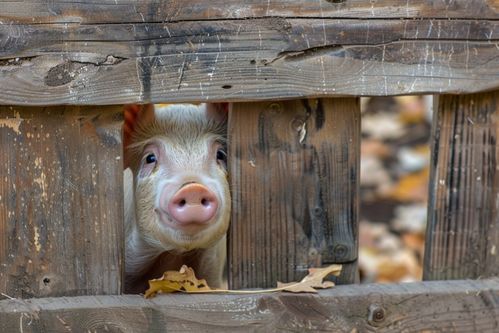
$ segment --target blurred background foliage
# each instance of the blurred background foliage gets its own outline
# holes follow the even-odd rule
[[[427,207],[430,153],[429,143],[431,130],[432,110],[432,96],[404,96],[402,97],[384,97],[362,98],[361,190],[359,244],[360,242],[359,263],[361,282],[407,282],[421,280]]]

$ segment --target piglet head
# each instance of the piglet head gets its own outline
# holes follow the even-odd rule
[[[125,124],[125,163],[131,168],[134,175],[134,189],[137,229],[147,242],[162,249],[183,251],[211,246],[225,235],[228,227],[230,211],[230,195],[227,181],[225,141],[226,125],[226,112],[224,107],[202,105],[178,104],[154,108],[150,106],[143,107],[135,113],[133,126]]]

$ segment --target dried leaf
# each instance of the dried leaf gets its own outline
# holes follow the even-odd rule
[[[278,282],[278,288],[259,290],[230,290],[214,289],[210,288],[204,279],[198,280],[192,268],[183,265],[179,272],[175,271],[169,271],[165,272],[162,278],[149,280],[149,287],[144,296],[148,298],[155,296],[158,292],[165,293],[179,292],[194,293],[214,293],[237,294],[246,294],[269,293],[279,291],[286,291],[298,293],[301,292],[309,292],[314,293],[318,292],[314,288],[324,289],[333,287],[334,283],[330,281],[323,281],[324,278],[331,274],[337,276],[341,273],[342,265],[333,265],[323,268],[310,268],[308,275],[299,282],[283,283]]]
[[[305,292],[315,293],[318,291],[315,289],[324,289],[333,287],[335,284],[331,281],[323,281],[323,279],[332,274],[332,275],[339,276],[342,266],[340,265],[331,265],[324,268],[309,268],[309,274],[303,278],[300,282],[290,283],[282,283],[278,282],[277,289],[290,292],[298,293]]]
[[[158,279],[149,280],[149,288],[144,295],[147,299],[159,292],[168,293],[179,291],[184,292],[195,292],[208,291],[213,290],[208,285],[205,279],[197,279],[193,269],[184,265],[183,265],[179,271],[166,271],[162,277]]]

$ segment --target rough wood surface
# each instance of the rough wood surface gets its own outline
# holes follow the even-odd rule
[[[135,102],[184,101],[256,100],[339,95],[395,95],[399,94],[475,92],[499,87],[499,4],[497,0],[467,1],[408,1],[401,3],[394,1],[268,1],[225,1],[203,2],[191,0],[185,2],[121,1],[117,4],[113,1],[4,2],[0,5],[0,86],[4,92],[0,97],[0,104],[110,104]]]
[[[358,99],[352,98],[322,99],[273,102],[234,103],[229,119],[229,166],[233,204],[229,245],[229,285],[233,288],[274,287],[277,281],[285,282],[298,280],[307,274],[307,268],[333,263],[344,263],[344,272],[337,282],[354,283],[357,254],[358,192],[360,144],[360,110]]]
[[[122,112],[120,107],[50,107],[44,108],[0,107],[0,292],[15,297],[36,297],[70,295],[117,294],[121,292],[122,251],[124,242],[122,229],[123,209],[122,181],[123,177],[121,135]]]
[[[165,22],[183,20],[212,20],[229,18],[240,19],[259,17],[284,17],[357,18],[450,18],[499,19],[499,2],[495,0],[379,0],[375,1],[357,0],[282,0],[263,1],[259,0],[213,0],[209,1],[195,0],[171,1],[143,0],[112,0],[50,1],[23,0],[25,1],[5,1],[1,3],[0,17],[5,24],[32,23],[81,23],[85,24],[106,22],[119,23],[124,21],[140,23],[146,21]]]
[[[148,301],[138,296],[85,296],[70,298],[56,298],[21,300],[0,300],[0,331],[5,332],[207,332],[420,332],[465,332],[490,333],[499,331],[499,280],[494,280],[433,282],[384,285],[369,285],[339,286],[331,290],[322,291],[317,295],[275,293],[260,295],[163,295]]]
[[[433,142],[432,153],[432,170],[430,186],[429,219],[425,253],[424,278],[428,280],[441,279],[458,279],[499,276],[499,175],[498,171],[499,147],[497,142],[499,135],[499,91],[488,93],[459,96],[441,96],[435,116],[432,138]]]

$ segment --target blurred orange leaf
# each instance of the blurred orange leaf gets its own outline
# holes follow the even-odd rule
[[[400,111],[399,116],[401,121],[405,124],[414,124],[421,123],[425,121],[425,117],[426,107],[423,99],[419,96],[400,96],[395,98],[397,102],[400,106]]]
[[[390,197],[397,200],[402,201],[412,201],[423,202],[427,201],[427,189],[429,178],[429,168],[426,168],[420,172],[415,173],[404,176],[400,180],[390,192]]]

